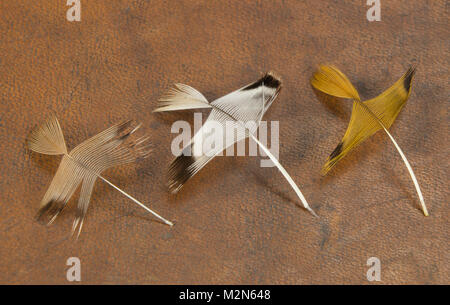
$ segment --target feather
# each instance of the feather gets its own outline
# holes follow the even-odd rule
[[[321,65],[319,71],[314,74],[311,82],[314,87],[319,90],[329,95],[341,98],[347,98],[351,99],[360,100],[359,94],[348,78],[343,74],[340,70],[333,66],[329,66]]]
[[[211,112],[202,128],[197,132],[179,156],[174,159],[169,168],[169,190],[173,193],[178,192],[183,185],[217,155],[227,148],[248,137],[252,138],[270,158],[293,188],[305,208],[314,215],[316,215],[293,180],[275,157],[255,136],[257,129],[264,114],[278,95],[281,89],[281,82],[273,73],[267,73],[257,81],[228,94],[209,103],[203,95],[191,87],[186,85],[178,84],[159,100],[159,106],[154,112],[203,108],[212,108]],[[209,123],[216,123],[220,126],[219,130],[235,130],[236,134],[228,132],[224,133],[214,129],[209,133],[205,132]],[[222,137],[222,141],[215,141],[214,147],[210,147],[206,150],[202,144],[206,141]]]
[[[194,109],[207,108],[211,108],[206,98],[199,92],[195,89],[187,85],[183,84],[175,84],[166,94],[159,99],[159,107],[152,112],[174,111],[179,110]]]
[[[37,216],[38,220],[51,224],[58,215],[64,208],[81,183],[81,190],[75,218],[72,229],[72,234],[78,229],[79,236],[95,182],[99,178],[118,190],[132,200],[140,205],[167,224],[172,225],[170,221],[166,220],[129,195],[124,192],[101,176],[102,172],[111,167],[136,161],[137,159],[147,157],[150,151],[146,139],[141,138],[133,141],[129,138],[140,126],[134,127],[131,121],[115,125],[96,135],[78,145],[68,154],[62,131],[56,116],[51,116],[45,123],[35,128],[27,139],[27,147],[36,152],[53,155],[63,155],[61,162],[55,175],[41,202]]]
[[[412,180],[418,194],[424,215],[428,216],[428,212],[419,185],[412,169],[406,157],[395,140],[389,132],[388,129],[393,123],[408,99],[411,91],[411,83],[416,69],[411,68],[391,87],[375,98],[365,101],[361,101],[356,90],[346,76],[334,66],[320,66],[319,70],[314,74],[311,80],[312,86],[318,90],[335,97],[353,99],[353,106],[352,113],[349,125],[341,141],[330,155],[322,170],[323,175],[327,174],[330,170],[334,166],[353,149],[365,140],[380,130],[384,130],[396,148],[407,168]]]
[[[42,154],[55,155],[62,155],[67,154],[67,150],[62,131],[58,121],[53,115],[41,125],[35,128],[30,134],[27,140],[28,148],[34,151]]]

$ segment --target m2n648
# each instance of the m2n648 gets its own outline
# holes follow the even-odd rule
[[[240,290],[236,289],[234,290],[224,290],[223,294],[223,298],[226,300],[249,300],[262,299],[260,300],[266,299],[266,300],[270,299],[270,290]]]

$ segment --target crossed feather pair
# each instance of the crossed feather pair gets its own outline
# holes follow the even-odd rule
[[[177,84],[162,97],[158,108],[153,112],[175,111],[180,110],[210,108],[211,112],[202,128],[194,135],[189,144],[184,147],[182,153],[174,159],[169,168],[169,188],[172,193],[178,192],[183,185],[217,155],[230,146],[248,137],[255,141],[264,152],[278,168],[295,192],[306,209],[316,216],[298,187],[288,173],[266,146],[261,143],[256,137],[257,130],[263,116],[281,91],[281,81],[272,73],[267,73],[257,81],[210,102],[197,90],[185,84]],[[222,128],[221,133],[216,129],[206,132],[205,127],[209,122],[217,122]],[[214,147],[204,147],[201,143],[207,142],[209,138],[215,138],[223,136],[223,141],[214,141]],[[237,137],[234,132],[230,133],[229,130],[237,130]]]
[[[72,235],[78,227],[77,238],[80,233],[87,210],[95,182],[99,178],[117,190],[167,224],[173,224],[148,208],[140,202],[101,176],[102,172],[111,167],[126,164],[148,156],[150,151],[147,138],[129,139],[139,126],[134,127],[131,121],[124,122],[113,126],[94,136],[75,147],[72,151],[68,152],[60,125],[56,117],[52,115],[46,122],[32,130],[27,140],[27,147],[36,152],[49,155],[63,155],[60,165],[50,185],[41,202],[37,216],[38,220],[51,224],[63,209],[81,183],[81,189],[75,218],[72,228]]]
[[[322,170],[323,175],[327,174],[330,170],[333,167],[354,148],[381,129],[384,130],[396,148],[407,168],[417,192],[424,215],[428,217],[428,212],[417,180],[411,166],[403,152],[393,137],[388,130],[404,106],[411,92],[411,83],[416,69],[411,68],[393,85],[377,97],[363,102],[360,98],[358,92],[349,80],[337,67],[324,65],[312,76],[311,83],[313,87],[333,97],[348,99],[353,100],[353,107],[349,125],[341,141],[330,155]]]

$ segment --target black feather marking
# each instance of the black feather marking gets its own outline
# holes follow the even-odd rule
[[[66,204],[65,202],[57,200],[52,199],[47,203],[39,209],[35,217],[35,219],[39,222],[43,223],[47,223],[53,218],[59,214],[64,208]]]
[[[242,89],[245,90],[249,90],[253,89],[258,88],[264,83],[264,86],[272,88],[277,88],[281,86],[281,82],[277,77],[272,74],[274,73],[268,72],[270,73],[266,73],[262,78],[255,82],[251,84],[244,88]]]
[[[409,92],[412,81],[412,79],[415,73],[415,68],[409,68],[409,69],[405,76],[403,83],[403,85],[406,91]]]
[[[130,120],[120,124],[118,128],[116,138],[117,136],[119,140],[123,140],[127,139],[130,135],[136,131],[139,126],[133,129],[131,128],[132,120]],[[120,134],[125,133],[122,135]]]
[[[193,176],[196,172],[192,165],[197,161],[197,158],[191,155],[192,148],[193,144],[191,146],[187,147],[183,150],[182,154],[177,157],[171,164],[169,168],[169,189],[172,193],[176,193],[184,184],[187,180]]]
[[[126,130],[126,129],[130,127],[133,121],[132,120],[128,120],[128,121],[123,122],[118,125],[118,129],[117,133],[119,133],[119,134]]]
[[[343,142],[340,142],[331,154],[330,154],[329,158],[330,160],[334,158],[339,155],[342,151],[343,146]]]

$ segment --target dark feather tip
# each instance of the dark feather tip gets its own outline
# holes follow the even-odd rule
[[[277,89],[282,86],[281,85],[281,80],[272,72],[268,72],[261,78],[257,81],[249,85],[242,90],[249,90],[257,88],[263,85],[264,83],[264,86],[272,88]]]
[[[141,124],[138,124],[138,125],[134,127],[133,125],[134,125],[132,120],[130,120],[126,122],[120,124],[117,133],[117,135],[120,140],[124,140],[128,138],[130,136],[136,131],[140,128]]]
[[[208,159],[203,156],[198,157],[192,156],[192,151],[193,143],[189,146],[184,148],[181,155],[177,156],[170,165],[168,173],[169,175],[169,181],[168,185],[171,193],[177,193],[186,182],[200,170]]]
[[[411,66],[405,75],[403,83],[403,85],[406,91],[409,92],[411,85],[413,77],[415,73],[416,69],[412,67]]]
[[[56,216],[61,212],[65,205],[64,202],[59,201],[55,200],[50,200],[50,201],[40,208],[35,216],[36,221],[37,221],[43,224],[47,224]]]
[[[171,164],[169,168],[169,189],[171,193],[177,193],[180,188],[195,174],[195,170],[192,167],[196,160],[194,156],[187,156],[182,154],[175,159]]]
[[[334,158],[339,155],[342,151],[343,146],[343,142],[340,142],[330,155],[329,158],[330,160]]]

